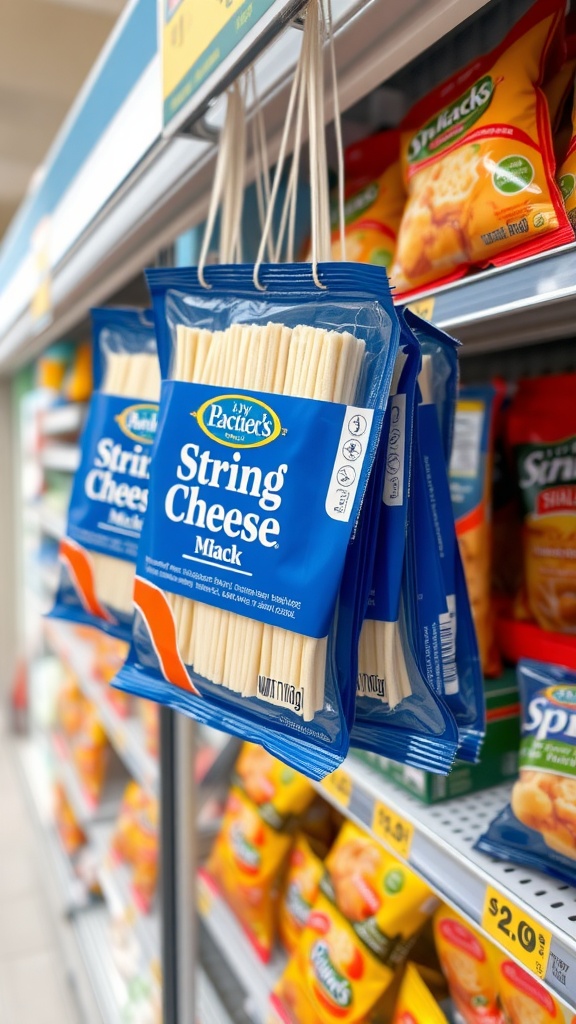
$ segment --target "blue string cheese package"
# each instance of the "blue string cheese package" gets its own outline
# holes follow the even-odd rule
[[[160,376],[154,327],[150,314],[137,309],[103,308],[91,310],[93,339],[94,389],[81,441],[81,461],[73,482],[65,535],[60,545],[61,578],[54,607],[49,615],[96,626],[121,639],[130,640],[133,615],[132,592],[137,549],[148,499],[149,470],[153,442],[157,425]]]
[[[260,270],[261,287],[254,286],[252,266],[213,267],[206,270],[207,288],[201,286],[195,269],[147,272],[154,305],[163,382],[149,505],[140,546],[135,587],[136,618],[131,653],[116,685],[184,711],[203,722],[258,742],[279,758],[318,778],[337,767],[347,752],[353,707],[350,648],[358,642],[358,610],[368,599],[362,589],[369,576],[355,528],[378,447],[398,343],[399,327],[383,269],[367,266],[326,264],[321,266],[322,289],[315,286],[308,265],[269,266]],[[345,568],[347,587],[340,587]]]
[[[413,538],[416,547],[415,566],[421,623],[420,638],[422,647],[421,666],[455,716],[460,736],[459,758],[474,762],[478,759],[485,731],[485,712],[482,675],[475,630],[456,532],[448,474],[453,432],[457,384],[457,342],[407,309],[404,316],[421,344],[423,356],[419,380],[421,399],[417,409],[419,457],[421,461],[421,479],[427,491],[428,509],[424,495],[418,506],[436,543],[424,539],[424,531]],[[433,639],[437,635],[440,660],[435,658]],[[438,582],[438,567],[442,584]]]
[[[377,533],[377,545],[369,603],[360,638],[356,698],[356,714],[352,735],[352,745],[416,766],[446,772],[451,768],[457,745],[457,732],[453,717],[428,685],[418,667],[409,633],[405,610],[407,600],[405,559],[408,510],[413,501],[412,486],[413,434],[417,377],[421,366],[420,345],[401,318],[401,340],[386,415],[381,447],[385,457],[384,485],[379,492],[379,507],[375,510],[369,528]]]
[[[576,884],[576,672],[558,666],[527,660],[519,661],[517,670],[522,706],[522,716],[519,778],[512,790],[511,803],[497,817],[478,841],[477,848],[493,856],[543,871],[572,885]]]

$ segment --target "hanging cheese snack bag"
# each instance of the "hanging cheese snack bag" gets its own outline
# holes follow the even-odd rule
[[[572,133],[566,154],[558,173],[558,182],[562,195],[569,220],[573,228],[576,229],[576,81],[574,87],[572,114]]]
[[[526,660],[519,662],[517,671],[522,703],[522,721],[520,753],[520,775],[512,790],[511,806],[506,807],[478,840],[477,848],[494,856],[541,870],[572,884],[576,883],[576,672],[557,666]]]
[[[148,484],[151,449],[156,427],[160,384],[155,335],[152,323],[141,310],[113,309],[92,309],[94,377],[95,387],[81,441],[81,460],[73,482],[65,536],[60,545],[61,579],[51,616],[96,626],[121,639],[130,640],[133,615],[132,592],[137,548],[148,498]]]
[[[576,634],[576,406],[575,399],[576,375],[567,374],[521,381],[508,417],[508,437],[517,468],[517,480],[523,517],[523,532],[525,603],[529,613],[541,629],[558,633]]]
[[[491,497],[492,493],[494,425],[499,395],[492,385],[461,388],[457,402],[454,439],[450,463],[450,490],[460,552],[462,557],[484,675],[494,677],[500,673],[501,667],[494,636],[494,612],[491,592],[492,574],[491,570],[492,536]]]
[[[279,939],[288,953],[293,954],[317,897],[320,883],[324,870],[323,861],[314,850],[313,845],[305,834],[299,834],[289,857],[287,873],[280,901],[278,923]]]
[[[383,269],[355,264],[322,264],[319,289],[307,265],[264,266],[256,285],[251,265],[210,267],[203,287],[195,269],[148,271],[153,298],[163,379],[161,410],[152,471],[151,498],[140,545],[135,591],[138,610],[131,653],[115,685],[186,712],[207,724],[258,742],[276,756],[316,779],[337,767],[347,752],[354,705],[359,612],[367,604],[370,570],[355,549],[356,525],[378,449],[400,331]],[[347,565],[347,587],[340,585]]]
[[[548,109],[541,86],[548,68],[562,58],[561,41],[565,3],[561,0],[538,0],[495,50],[469,64],[417,103],[403,121],[402,148],[403,175],[408,198],[399,233],[391,276],[399,292],[407,292],[435,281],[459,277],[471,266],[506,263],[570,241],[574,237],[554,178],[555,166]]]
[[[245,742],[236,765],[221,828],[203,873],[208,881],[216,884],[244,928],[258,955],[265,961],[269,959],[276,935],[279,894],[299,817],[313,800],[314,791],[308,780],[272,757],[260,747]]]
[[[498,997],[498,977],[495,947],[476,929],[447,906],[442,905],[436,913],[434,919],[434,931],[436,948],[442,969],[448,983],[454,1007],[465,1024],[507,1024],[500,1008]]]
[[[405,573],[407,523],[409,514],[417,520],[419,536],[423,536],[422,507],[415,492],[409,494],[414,466],[413,437],[417,375],[421,364],[419,344],[402,317],[400,344],[386,417],[382,443],[385,450],[385,477],[378,508],[374,512],[372,523],[377,523],[377,546],[369,605],[360,636],[358,681],[356,695],[356,714],[352,734],[353,745],[410,764],[442,772],[449,771],[456,753],[456,730],[452,716],[429,688],[419,668],[402,607],[403,578]],[[427,534],[426,568],[430,565],[429,553],[436,541],[431,529]],[[408,598],[404,585],[404,605],[416,602],[416,595]],[[438,589],[446,609],[441,580]]]
[[[408,962],[404,975],[391,1024],[449,1024],[446,1017],[422,978],[416,966]]]
[[[400,135],[399,131],[384,131],[354,144],[345,150],[345,210],[346,258],[352,261],[379,264],[389,270],[393,260],[398,232],[406,199],[403,184],[399,153]],[[335,260],[341,259],[339,233],[336,229],[332,236],[332,255]]]
[[[352,823],[346,821],[327,859],[318,897],[292,957],[272,996],[272,1004],[277,1017],[286,1024],[332,1024],[336,1020],[351,1024],[364,1024],[371,1016],[378,1002],[392,981],[395,969],[405,960],[418,931],[435,907],[436,902],[427,885]]]

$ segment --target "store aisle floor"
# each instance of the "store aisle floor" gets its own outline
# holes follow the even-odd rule
[[[42,865],[34,831],[15,760],[13,742],[0,720],[0,1024],[79,1024],[72,997],[67,988],[64,966],[59,954],[55,930],[43,890]]]

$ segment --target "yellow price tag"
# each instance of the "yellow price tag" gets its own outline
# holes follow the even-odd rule
[[[372,830],[374,834],[403,859],[408,860],[410,853],[414,832],[414,826],[404,818],[382,802],[376,801],[374,807]]]
[[[322,784],[328,794],[342,806],[345,808],[349,807],[352,791],[352,779],[344,769],[337,769],[323,779]]]
[[[418,300],[408,304],[407,308],[425,320],[431,321],[433,315],[435,304],[435,296],[429,296],[429,297]]]
[[[551,943],[551,933],[512,901],[491,886],[487,886],[481,924],[484,931],[504,948],[538,978],[545,979]]]
[[[168,124],[198,89],[231,53],[239,42],[253,27],[273,4],[276,0],[163,0],[164,18],[162,33],[162,72],[163,84],[164,124]]]

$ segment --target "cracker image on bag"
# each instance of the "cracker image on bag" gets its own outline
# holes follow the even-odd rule
[[[569,241],[573,236],[554,177],[555,165],[548,109],[541,85],[551,53],[556,50],[563,17],[563,3],[538,0],[495,50],[471,63],[413,106],[402,125],[402,160],[404,181],[408,194],[391,275],[398,290],[408,292],[435,280],[460,277],[469,266],[505,262]]]
[[[466,1024],[507,1024],[498,1003],[498,980],[492,944],[479,932],[447,906],[442,906],[436,913],[434,919],[434,931],[437,953],[445,976],[447,980],[454,1005]]]
[[[498,970],[499,995],[505,1017],[506,1024],[563,1024],[564,1018],[561,1006],[551,994],[539,982],[535,977],[517,964],[495,950],[495,955],[499,963]]]

